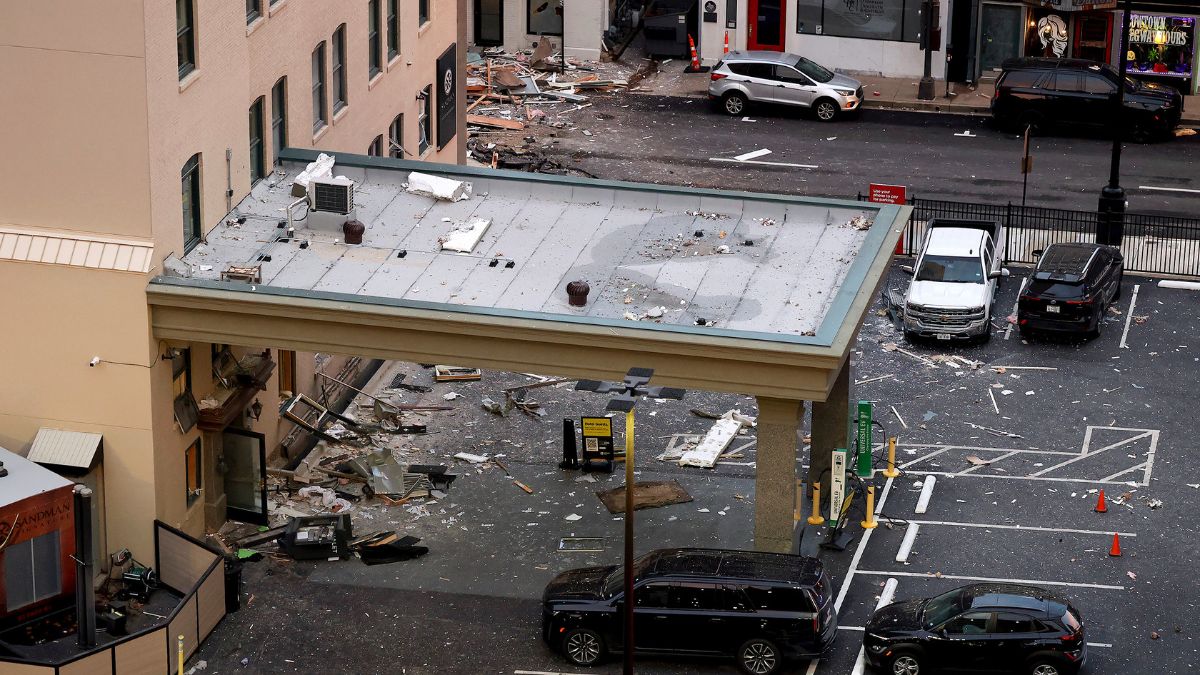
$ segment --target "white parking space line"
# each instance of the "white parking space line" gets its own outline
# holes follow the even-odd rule
[[[1017,299],[1014,302],[1013,309],[1010,316],[1017,316],[1020,296],[1023,294],[1025,287],[1028,282],[1028,279],[1023,279],[1022,283],[1017,295]],[[1014,323],[1009,322],[1004,333],[1004,340],[1009,340],[1014,326]]]
[[[973,576],[940,574],[916,572],[869,570],[856,570],[856,574],[876,576],[897,576],[936,579],[942,579],[1000,583],[1007,583],[1037,585],[1047,585],[1108,590],[1125,590],[1125,586],[1034,579],[997,578]]]
[[[817,165],[796,164],[792,163],[776,162],[756,160],[740,160],[733,158],[709,158],[709,161],[721,163],[730,163],[760,165],[792,168],[815,169],[819,169]]]
[[[909,521],[906,531],[895,557],[896,562],[906,563],[921,525],[917,522]]]
[[[1121,471],[1101,479],[1103,481],[1111,481],[1119,476],[1138,470],[1147,468],[1149,462],[1145,462],[1135,466]]]
[[[973,465],[955,474],[960,476],[968,474],[974,471],[988,466],[990,464],[973,464]],[[1018,454],[1019,451],[1010,451],[1008,452],[988,460],[989,463],[995,463],[1012,456]],[[991,389],[989,388],[989,393],[991,393]]]
[[[885,583],[876,606],[876,611],[885,606],[891,603],[894,598],[898,581],[894,578],[889,578]],[[865,654],[864,649],[861,645],[852,671],[852,675],[862,675],[865,668]]]
[[[1089,451],[1076,457],[1043,469],[1029,475],[1029,477],[1037,477],[1049,472],[1083,459],[1089,458],[1108,450],[1123,446],[1143,438],[1151,437],[1155,433],[1147,430],[1146,432],[1103,447],[1094,451]]]
[[[922,490],[915,509],[915,513],[922,514],[926,512],[929,503],[931,499],[936,480],[933,475],[927,475],[922,486]]]
[[[739,155],[734,157],[733,159],[742,162],[755,159],[772,153],[772,151],[764,148]]]
[[[1114,531],[1106,530],[1102,531],[1064,528],[1060,528],[1006,524],[997,524],[927,520],[909,520],[910,525],[935,525],[989,529],[1004,529],[1078,534],[1111,536]],[[1118,532],[1121,537],[1137,537],[1136,533],[1128,532]],[[896,561],[900,561],[898,556]]]
[[[1176,188],[1152,186],[1138,186],[1138,189],[1152,191],[1175,192],[1183,193],[1200,194],[1200,189]]]
[[[945,446],[938,450],[899,465],[899,468],[904,469],[914,464],[925,461],[957,447],[958,446]]]
[[[1125,324],[1120,343],[1119,348],[1124,349],[1128,349],[1127,340],[1131,322],[1133,318],[1133,312],[1135,308],[1138,293],[1140,289],[1140,284],[1135,284],[1132,295],[1130,305],[1127,311]]]
[[[977,478],[1034,481],[1044,481],[1070,483],[1122,485],[1136,486],[1140,484],[1132,481],[1119,481],[1111,480],[1107,481],[1087,478],[1066,478],[1039,476],[1035,477],[991,474],[968,474],[964,477]],[[958,476],[956,472],[936,471],[927,471],[909,470],[905,472],[911,475],[953,477]],[[1139,483],[1144,486],[1148,483]]]
[[[842,582],[838,595],[834,603],[834,611],[839,613],[863,554],[874,530],[869,528],[864,533],[852,558],[845,577]],[[894,479],[888,478],[876,504],[875,514],[881,513],[890,493]],[[813,659],[809,664],[806,675],[814,675],[820,663],[820,659]]]

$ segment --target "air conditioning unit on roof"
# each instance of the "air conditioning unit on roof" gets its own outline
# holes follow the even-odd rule
[[[355,219],[354,182],[346,178],[321,178],[310,181],[307,190],[307,195],[309,208],[308,225],[310,229],[340,231],[345,221]]]

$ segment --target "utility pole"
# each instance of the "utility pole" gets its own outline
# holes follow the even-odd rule
[[[934,81],[931,74],[932,62],[934,21],[933,14],[933,0],[923,0],[922,7],[922,21],[921,43],[924,48],[924,59],[923,76],[919,83],[918,94],[918,100],[933,100],[935,96],[935,90]]]
[[[1096,238],[1097,243],[1118,246],[1122,244],[1126,203],[1126,194],[1120,183],[1120,173],[1125,95],[1128,64],[1128,44],[1131,15],[1130,0],[1121,0],[1123,6],[1120,41],[1120,56],[1119,79],[1116,95],[1112,98],[1114,109],[1110,117],[1112,143],[1109,184],[1103,188],[1099,199]]]
[[[638,399],[644,396],[655,398],[681,399],[686,391],[675,388],[647,386],[655,371],[644,368],[630,368],[622,383],[579,380],[574,389],[602,393],[619,392],[607,403],[606,410],[626,413],[625,496],[624,527],[624,590],[623,603],[624,637],[624,660],[623,675],[634,675],[634,578],[633,574],[634,542],[634,407]]]

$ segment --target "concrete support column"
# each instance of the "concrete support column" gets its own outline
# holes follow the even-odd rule
[[[830,481],[828,472],[831,467],[831,453],[836,448],[849,448],[850,436],[849,376],[850,366],[848,358],[836,376],[827,401],[812,403],[811,444],[807,486],[808,495],[811,495],[811,486],[820,480],[823,505],[828,503]]]
[[[755,518],[754,545],[757,550],[787,553],[793,551],[794,525],[793,512],[796,495],[795,485],[798,438],[804,407],[804,401],[758,397],[757,440],[757,456],[755,486]]]

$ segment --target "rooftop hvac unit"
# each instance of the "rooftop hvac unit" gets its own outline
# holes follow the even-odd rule
[[[309,209],[308,222],[309,229],[341,231],[343,223],[355,218],[354,191],[354,182],[345,178],[325,178],[311,180],[307,192]]]

